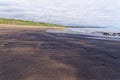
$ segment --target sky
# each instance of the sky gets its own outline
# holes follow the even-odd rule
[[[36,21],[52,23],[64,25],[87,26],[94,26],[111,27],[116,27],[120,29],[120,0],[0,0],[0,17],[3,18],[9,18],[20,19]]]

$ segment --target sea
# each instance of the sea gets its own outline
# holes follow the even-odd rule
[[[65,28],[62,30],[53,30],[51,29],[46,31],[49,33],[60,33],[64,34],[62,33],[67,34],[77,34],[84,35],[88,35],[87,38],[97,39],[108,40],[120,41],[120,28],[116,27],[111,27],[113,28],[109,27],[97,27],[99,28],[95,27],[89,27],[91,28],[87,27],[88,28],[84,27],[86,28],[82,27],[77,28],[79,27],[75,28]]]

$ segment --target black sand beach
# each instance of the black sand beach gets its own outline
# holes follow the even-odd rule
[[[80,37],[80,35],[59,34],[53,33],[47,33],[45,30],[47,29],[23,28],[13,28],[8,27],[0,26],[0,76],[0,80],[120,80],[120,41],[111,41],[103,40],[89,39]]]

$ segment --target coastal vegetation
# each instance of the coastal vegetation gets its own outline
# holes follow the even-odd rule
[[[54,24],[46,23],[42,22],[38,22],[32,21],[22,20],[10,19],[0,18],[0,24],[6,24],[19,25],[24,25],[37,26],[43,26],[56,27],[64,27],[62,25]]]

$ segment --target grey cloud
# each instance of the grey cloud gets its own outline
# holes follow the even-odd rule
[[[106,26],[118,26],[119,28],[120,24],[119,22],[120,20],[120,4],[120,0],[33,0],[0,0],[0,17],[11,18],[17,18],[29,20],[34,20],[38,21],[47,22],[57,23],[65,25],[89,25]]]

